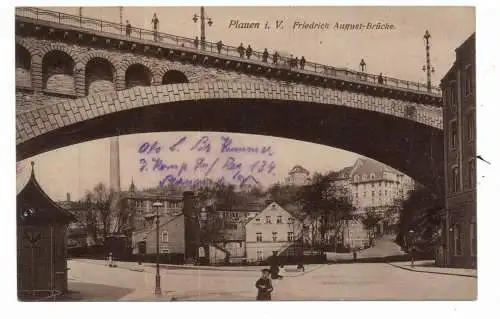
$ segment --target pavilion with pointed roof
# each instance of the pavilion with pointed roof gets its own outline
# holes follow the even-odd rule
[[[23,300],[35,300],[52,299],[67,292],[67,285],[66,234],[68,224],[75,219],[73,215],[56,204],[42,189],[35,177],[34,168],[35,163],[31,162],[32,169],[30,177],[26,185],[17,195],[17,231],[18,299]]]

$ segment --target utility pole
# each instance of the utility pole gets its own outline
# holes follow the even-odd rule
[[[431,66],[430,57],[430,45],[429,40],[431,36],[428,30],[426,30],[424,36],[425,43],[426,49],[426,65],[423,66],[422,70],[427,73],[427,91],[430,93],[432,89],[431,86],[431,73],[434,73],[435,71],[434,67]]]
[[[205,51],[205,44],[206,39],[205,32],[205,21],[207,18],[207,24],[212,27],[213,22],[211,18],[205,16],[205,10],[203,6],[200,9],[200,17],[199,15],[200,23],[200,33],[201,49]],[[196,23],[198,20],[198,16],[196,13],[193,17],[193,21]]]

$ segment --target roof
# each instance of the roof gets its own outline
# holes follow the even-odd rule
[[[34,162],[31,162],[32,168],[30,177],[27,183],[17,196],[17,218],[21,223],[33,225],[48,224],[54,222],[67,224],[75,220],[74,216],[69,212],[58,205],[46,194],[40,186],[35,177],[34,170]]]
[[[184,214],[176,214],[178,215],[173,215],[161,216],[160,218],[159,227],[161,228],[176,219],[180,217],[184,218]],[[148,227],[134,231],[133,233],[133,237],[140,235],[147,235],[152,232],[156,230],[156,226],[152,227]]]

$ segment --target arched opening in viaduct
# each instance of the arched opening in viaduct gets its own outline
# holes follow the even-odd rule
[[[115,76],[115,70],[112,64],[108,60],[98,57],[96,57],[87,62],[85,69],[85,75],[86,95],[91,95],[101,93],[107,93],[111,92],[115,90],[114,80]]]
[[[44,89],[50,92],[66,94],[75,94],[74,67],[75,63],[71,56],[64,52],[57,50],[46,53],[42,62],[42,73],[43,89]]]
[[[141,64],[133,64],[127,68],[125,75],[125,79],[126,89],[132,88],[136,86],[152,86],[152,72],[145,66]]]
[[[156,104],[114,112],[56,129],[45,134],[30,139],[17,145],[18,160],[58,148],[96,139],[119,135],[153,132],[197,131],[245,133],[287,138],[320,144],[342,149],[374,159],[402,172],[435,192],[440,192],[443,161],[443,132],[439,129],[406,119],[378,112],[348,107],[308,102],[295,102],[291,100],[231,98],[182,101]]]
[[[31,56],[28,50],[22,46],[16,43],[16,59],[15,63],[16,71],[16,86],[29,87],[31,86]]]
[[[170,84],[183,83],[187,83],[189,82],[187,77],[183,72],[176,70],[168,70],[164,75],[162,79],[162,83],[163,85]]]

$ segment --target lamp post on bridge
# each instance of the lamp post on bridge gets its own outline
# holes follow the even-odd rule
[[[361,60],[360,64],[361,72],[365,72],[366,64],[364,60],[365,59],[361,59]]]
[[[430,56],[430,44],[429,40],[431,36],[428,30],[426,30],[424,36],[425,43],[426,49],[426,64],[422,68],[423,71],[427,73],[427,91],[430,93],[432,89],[431,86],[431,73],[435,73],[435,69],[432,65],[431,67]]]
[[[159,209],[164,206],[163,205],[160,201],[155,201],[152,206],[156,208],[156,267],[155,288],[155,295],[159,297],[162,293],[161,288],[160,265],[159,264],[160,260],[159,239],[160,236],[159,231]]]
[[[203,6],[200,9],[200,17],[196,14],[194,14],[193,19],[194,23],[197,23],[198,19],[200,20],[200,27],[201,35],[200,33],[201,49],[205,51],[205,39],[206,41],[205,32],[205,22],[206,18],[208,20],[207,22],[208,26],[212,26],[213,22],[211,18],[205,16],[205,10]]]

